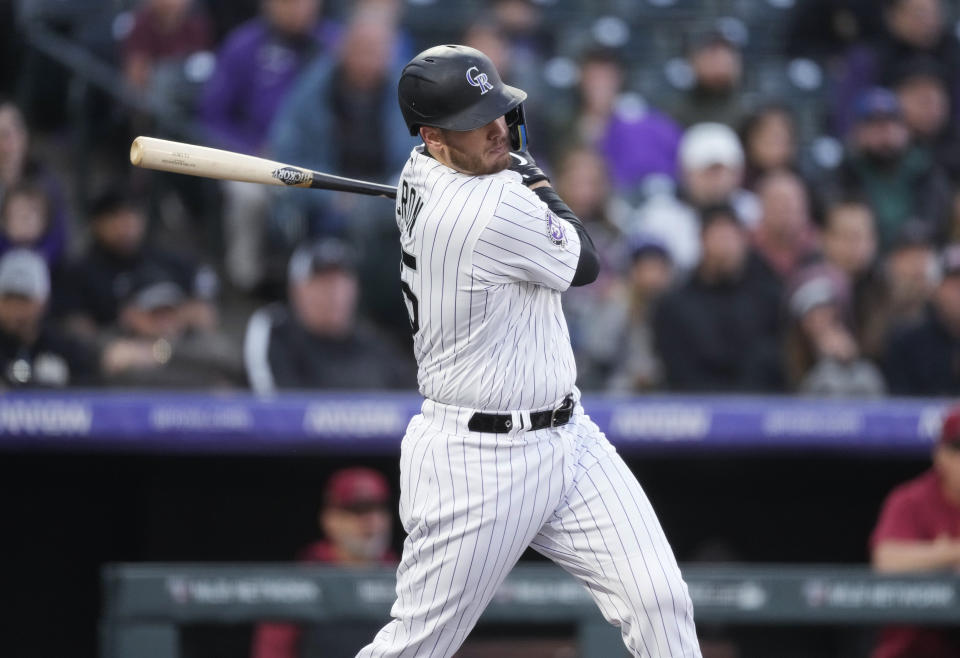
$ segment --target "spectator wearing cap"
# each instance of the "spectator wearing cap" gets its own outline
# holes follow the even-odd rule
[[[860,350],[851,328],[850,283],[845,273],[829,263],[819,263],[805,268],[797,273],[790,285],[787,302],[790,321],[785,338],[784,369],[788,385],[794,391],[823,396],[878,396],[884,392],[885,386],[881,373],[873,364],[861,357]]]
[[[932,467],[917,477],[896,487],[887,497],[882,506],[877,523],[869,539],[872,566],[875,570],[886,573],[930,572],[960,573],[960,407],[954,406],[947,410],[933,448]],[[960,655],[960,633],[955,628],[915,627],[900,626],[883,629],[870,658],[951,658]]]
[[[0,204],[12,190],[43,190],[46,220],[42,235],[30,247],[41,254],[48,264],[53,266],[60,262],[65,252],[68,234],[69,217],[62,184],[50,170],[30,154],[30,135],[22,111],[11,101],[0,98]],[[11,241],[6,234],[0,232],[0,254],[12,246],[24,246]]]
[[[335,565],[353,568],[396,564],[397,558],[390,548],[392,525],[392,514],[389,508],[390,494],[386,480],[379,472],[366,468],[355,467],[343,469],[334,473],[327,483],[317,520],[325,538],[306,547],[297,558],[302,563]],[[338,620],[302,628],[292,624],[276,623],[261,623],[255,630],[251,658],[295,658],[318,655],[328,658],[352,658],[379,629],[380,623],[361,620]]]
[[[629,220],[627,233],[641,232],[656,235],[667,245],[674,263],[680,272],[688,272],[696,266],[700,257],[700,230],[698,218],[700,210],[714,205],[726,204],[731,206],[740,220],[748,227],[754,226],[759,216],[759,207],[755,195],[741,188],[744,171],[744,153],[736,133],[726,125],[715,123],[702,123],[689,128],[684,134],[679,147],[680,185],[676,190],[656,193],[643,203]]]
[[[943,250],[940,261],[940,280],[935,289],[925,314],[919,322],[902,328],[892,335],[885,358],[885,372],[892,393],[903,395],[923,396],[960,395],[960,245],[952,245]]]
[[[84,345],[62,333],[46,320],[46,311],[50,290],[50,279],[46,264],[38,254],[24,249],[12,249],[0,258],[0,388],[55,388],[90,385],[97,383],[98,367],[96,354]]]
[[[742,58],[739,46],[721,31],[712,29],[694,38],[688,51],[687,58],[693,74],[693,85],[670,105],[668,114],[685,128],[704,122],[717,122],[731,127],[740,126],[745,113],[744,96],[741,90],[743,69]]]
[[[943,0],[883,0],[881,4],[885,29],[876,38],[854,45],[835,68],[838,72],[831,97],[832,123],[836,136],[846,136],[856,122],[855,104],[861,93],[875,85],[890,85],[900,64],[918,55],[932,58],[941,64],[948,75],[948,84],[953,116],[960,118],[960,46],[947,21]]]
[[[227,389],[242,386],[244,379],[240,350],[226,336],[216,330],[198,328],[190,323],[189,298],[177,280],[166,269],[143,266],[132,274],[127,293],[120,303],[116,326],[102,341],[104,345],[102,363],[105,383],[117,387],[209,389],[214,388]]]
[[[569,148],[571,144],[584,144],[596,148],[604,159],[614,186],[619,193],[631,198],[642,195],[646,181],[664,178],[675,180],[677,173],[677,150],[682,131],[675,121],[636,94],[625,91],[626,72],[623,61],[615,52],[605,49],[591,49],[580,58],[580,74],[576,101],[571,115],[556,111],[553,116],[553,134],[563,137],[556,144],[561,148]],[[562,154],[554,152],[554,160]]]
[[[716,207],[705,211],[702,218],[702,259],[688,281],[662,298],[655,310],[653,324],[656,349],[663,362],[666,387],[670,390],[692,392],[776,391],[781,388],[779,345],[779,292],[766,285],[762,278],[754,276],[755,260],[751,255],[747,232],[730,207]]]
[[[183,254],[151,245],[147,239],[147,222],[141,205],[119,189],[109,189],[92,200],[88,213],[91,242],[85,253],[68,267],[66,276],[58,284],[60,291],[55,300],[56,312],[74,334],[94,340],[98,331],[111,326],[117,321],[120,305],[129,295],[134,273],[143,268],[162,271],[187,295],[180,309],[188,328],[211,330],[217,326],[217,311],[215,300],[219,285],[217,275],[211,267],[197,264]]]
[[[358,288],[355,252],[347,243],[335,238],[326,238],[319,241],[302,245],[294,251],[288,266],[288,304],[274,303],[255,312],[248,322],[244,345],[244,361],[251,386],[256,393],[271,393],[281,389],[391,389],[416,387],[414,365],[389,341],[357,318]]]
[[[626,275],[626,289],[617,307],[620,311],[613,325],[616,331],[608,359],[603,365],[608,389],[620,392],[648,391],[659,388],[663,382],[663,369],[661,361],[655,350],[652,321],[655,305],[673,284],[673,267],[667,247],[656,236],[638,235],[630,239],[631,263]]]
[[[834,194],[838,196],[859,196],[867,200],[875,215],[881,250],[888,248],[899,229],[905,222],[914,218],[929,222],[937,237],[945,232],[949,217],[951,192],[948,180],[929,152],[913,144],[896,96],[886,88],[873,88],[863,94],[856,103],[856,121],[843,163],[837,173]]]

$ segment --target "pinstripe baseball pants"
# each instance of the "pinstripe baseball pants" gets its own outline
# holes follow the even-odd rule
[[[579,404],[567,425],[530,432],[515,428],[529,427],[529,414],[514,412],[513,430],[506,434],[477,433],[466,430],[471,410],[425,401],[422,413],[412,419],[402,443],[400,518],[408,534],[397,574],[397,600],[391,611],[393,618],[359,654],[357,658],[395,658],[448,657],[455,653],[477,621],[495,591],[529,545],[575,576],[588,590],[607,620],[620,628],[624,642],[633,656],[683,658],[700,657],[690,598],[671,549],[650,504],[636,478]]]

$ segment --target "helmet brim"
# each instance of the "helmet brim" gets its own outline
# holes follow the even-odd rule
[[[478,101],[466,109],[439,120],[417,122],[411,131],[411,135],[417,135],[421,126],[428,126],[463,132],[472,130],[488,124],[509,112],[526,100],[527,93],[518,88],[503,84],[500,89],[483,95]]]

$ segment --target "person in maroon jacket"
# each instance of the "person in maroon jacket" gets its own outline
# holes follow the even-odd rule
[[[381,565],[396,566],[397,557],[390,547],[392,528],[392,514],[389,507],[390,493],[386,480],[379,472],[366,468],[357,467],[339,470],[332,475],[326,487],[317,519],[326,539],[309,544],[299,555],[299,562],[361,567]],[[303,627],[286,623],[262,623],[255,629],[251,658],[310,658],[322,656],[326,658],[351,658],[369,641],[369,637],[381,627],[382,620],[335,620]]]
[[[886,573],[936,570],[960,572],[960,403],[948,411],[933,453],[933,467],[916,478],[896,487],[885,501],[876,527],[870,539],[873,568]],[[906,627],[897,626],[884,629],[872,654],[872,658],[954,658],[960,655],[960,631],[953,629]]]

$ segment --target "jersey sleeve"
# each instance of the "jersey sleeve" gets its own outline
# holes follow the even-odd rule
[[[577,231],[570,223],[551,212],[535,194],[523,185],[511,182],[505,185],[499,201],[490,220],[479,236],[474,248],[474,270],[491,283],[527,281],[564,292],[569,286],[576,271],[580,253],[580,240]]]
[[[934,538],[926,535],[920,525],[917,510],[913,504],[911,498],[905,495],[903,491],[894,491],[889,495],[882,508],[877,524],[870,537],[869,546],[874,549],[881,543],[888,540],[913,541],[929,540]]]

